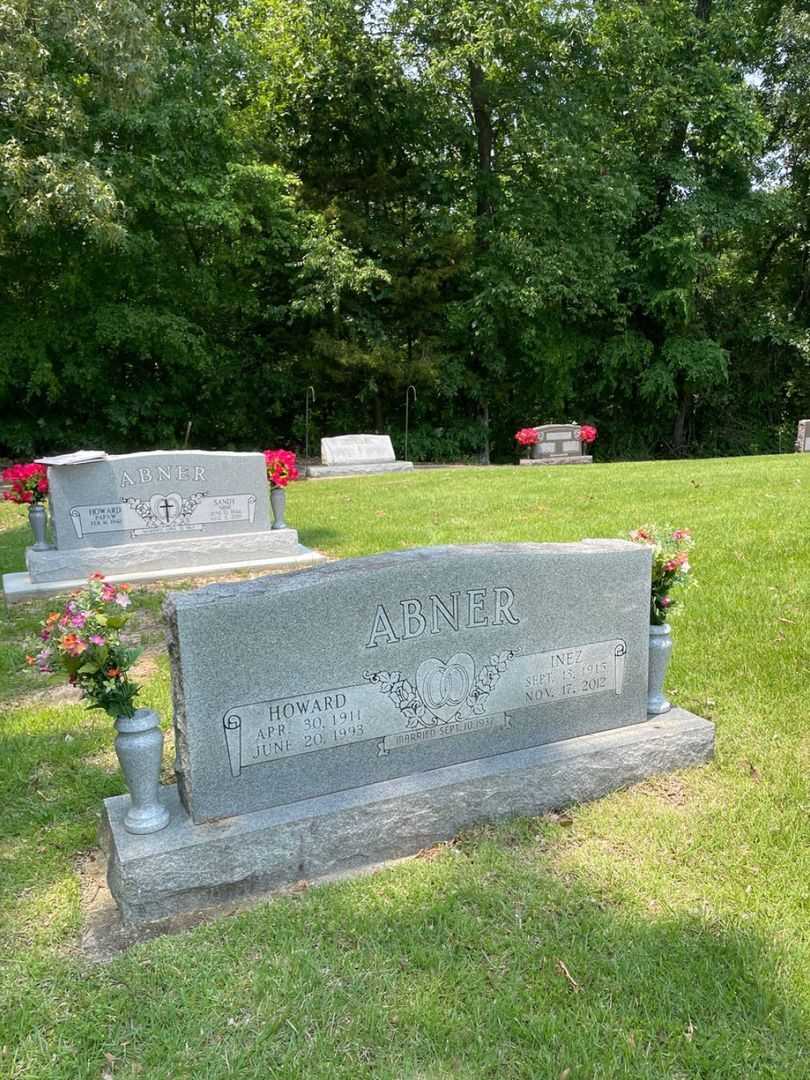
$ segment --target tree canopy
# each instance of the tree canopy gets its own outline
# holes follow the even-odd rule
[[[798,416],[810,414],[810,18],[799,3],[741,0],[213,0],[10,0],[0,8],[0,453],[15,457],[93,444],[110,450],[179,445],[191,420],[194,444],[211,447],[302,446],[305,387],[316,388],[313,435],[363,429],[388,431],[401,442],[406,386],[417,387],[409,449],[415,458],[509,457],[519,425],[575,419],[598,424],[602,451],[613,456],[748,453],[789,447]]]

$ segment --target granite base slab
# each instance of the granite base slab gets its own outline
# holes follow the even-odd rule
[[[329,478],[372,475],[380,473],[403,472],[412,471],[414,467],[413,462],[405,461],[395,461],[397,462],[378,463],[331,465],[312,465],[307,467],[306,476],[310,479],[325,479]]]
[[[219,560],[145,570],[126,570],[105,574],[107,580],[113,583],[127,582],[134,585],[156,581],[222,575],[244,570],[264,569],[271,570],[300,569],[326,560],[324,554],[297,543],[288,546],[282,555],[276,549],[263,556],[245,559],[223,557]],[[2,582],[6,604],[66,593],[86,585],[88,575],[45,581],[33,581],[29,573],[11,573],[3,575]]]
[[[549,455],[543,458],[531,459],[521,458],[519,462],[520,466],[570,465],[588,464],[593,462],[593,457],[590,455],[573,456],[559,455]]]
[[[684,710],[674,709],[669,713],[635,725],[446,767],[202,825],[193,825],[180,803],[176,786],[161,788],[161,797],[171,814],[169,827],[146,837],[128,834],[122,824],[130,799],[128,795],[105,799],[99,839],[108,859],[108,883],[126,923],[151,921],[265,892],[304,879],[311,882],[411,854],[453,836],[465,827],[515,816],[533,815],[592,800],[653,775],[710,761],[714,748],[714,724]]]
[[[175,567],[268,559],[296,553],[298,534],[292,527],[275,530],[254,531],[205,537],[185,535],[181,538],[157,538],[108,546],[37,550],[30,546],[26,551],[26,566],[33,582],[60,581],[73,578],[85,578],[96,570],[108,574],[169,569]]]

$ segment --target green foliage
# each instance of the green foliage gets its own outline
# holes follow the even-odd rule
[[[196,0],[166,7],[147,0],[78,0],[69,10],[55,0],[12,0],[0,10],[0,68],[4,73],[0,143],[0,452],[16,457],[95,443],[111,450],[179,444],[191,419],[195,443],[214,447],[302,443],[304,388],[316,386],[313,437],[346,429],[401,430],[405,387],[417,385],[415,455],[510,455],[514,428],[559,414],[598,423],[602,455],[737,453],[776,448],[780,431],[810,409],[810,280],[806,255],[810,214],[810,22],[799,5],[710,0],[498,1],[484,5],[467,0]]]

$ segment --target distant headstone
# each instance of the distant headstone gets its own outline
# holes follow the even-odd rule
[[[538,443],[532,448],[532,456],[520,459],[520,465],[586,464],[592,462],[592,456],[582,453],[581,424],[555,424],[538,426],[534,429],[539,435]]]
[[[386,435],[358,434],[339,436],[321,439],[321,465],[308,467],[307,476],[315,478],[362,475],[386,472],[399,472],[413,470],[413,462],[397,461],[390,437]]]
[[[646,709],[649,617],[650,549],[622,541],[587,541],[577,544],[525,544],[426,549],[337,562],[316,570],[171,594],[166,603],[171,655],[178,785],[163,791],[173,822],[163,833],[134,838],[122,828],[127,797],[105,800],[105,836],[113,892],[127,919],[151,918],[212,900],[379,861],[418,850],[475,822],[540,811],[590,798],[647,775],[711,756],[713,725],[680,710],[648,722]]]
[[[810,419],[799,420],[795,449],[799,452],[810,453]]]
[[[261,453],[202,452],[186,450],[114,455],[91,451],[43,459],[48,468],[50,510],[55,547],[45,551],[26,551],[27,574],[6,575],[3,580],[7,600],[63,591],[83,582],[91,572],[99,571],[113,579],[139,581],[196,574],[215,574],[242,568],[306,564],[320,557],[300,545],[294,529],[271,530],[265,460]]]

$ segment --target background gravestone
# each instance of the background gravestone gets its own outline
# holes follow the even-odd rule
[[[321,464],[307,467],[307,476],[314,479],[342,476],[364,475],[377,473],[413,471],[413,462],[397,461],[390,437],[386,435],[358,434],[332,437],[321,439]]]
[[[551,424],[538,426],[534,430],[538,432],[539,441],[531,457],[520,459],[520,465],[581,464],[592,463],[592,455],[583,454],[580,436],[581,432],[581,424]]]
[[[7,599],[22,599],[32,595],[62,591],[84,581],[91,572],[99,571],[115,579],[145,580],[198,573],[212,574],[239,568],[292,565],[314,561],[321,557],[299,544],[295,529],[271,530],[268,485],[263,454],[187,450],[115,455],[94,451],[43,459],[48,466],[49,502],[55,545],[51,551],[26,550],[27,574],[5,574],[3,581]]]
[[[799,421],[795,446],[796,451],[805,453],[810,452],[810,419],[805,419]]]

